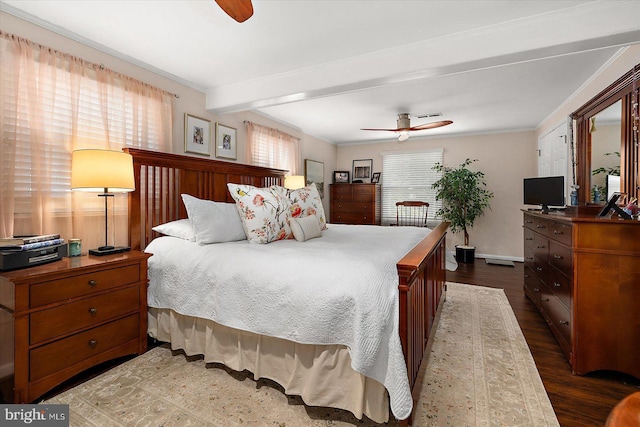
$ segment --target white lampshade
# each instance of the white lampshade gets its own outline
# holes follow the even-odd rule
[[[298,189],[304,187],[305,187],[305,180],[304,176],[294,175],[290,175],[292,176],[285,176],[284,185],[285,188],[292,190]]]
[[[408,139],[409,139],[409,132],[407,131],[401,131],[398,138],[398,141],[404,141]]]
[[[133,167],[133,160],[131,155],[120,151],[116,151],[95,149],[81,149],[73,151],[72,156],[71,185],[72,190],[99,192],[129,192],[135,190]]]

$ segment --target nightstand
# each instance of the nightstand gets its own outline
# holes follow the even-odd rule
[[[152,255],[137,251],[98,257],[89,255],[62,259],[52,263],[15,271],[3,272],[0,276],[0,390],[8,403],[30,403],[64,381],[89,368],[108,360],[127,355],[145,353],[147,346],[147,260]]]

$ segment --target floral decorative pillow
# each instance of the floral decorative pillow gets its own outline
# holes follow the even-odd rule
[[[315,184],[312,184],[296,190],[289,190],[288,194],[290,205],[291,216],[294,218],[300,218],[313,215],[317,217],[321,230],[327,229],[326,222],[326,218],[323,207],[321,197]]]
[[[240,216],[245,233],[249,241],[255,243],[269,243],[277,240],[286,239],[291,236],[289,221],[290,213],[288,200],[280,192],[270,188],[258,188],[254,186],[228,183],[228,188],[236,203],[236,207]]]

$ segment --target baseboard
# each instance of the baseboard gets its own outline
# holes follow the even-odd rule
[[[486,254],[482,254],[476,253],[475,259],[476,258],[484,258],[495,259],[512,261],[517,262],[524,262],[524,258],[522,257],[516,257],[500,255]]]

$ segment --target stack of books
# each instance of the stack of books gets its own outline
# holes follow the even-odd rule
[[[44,247],[59,245],[64,243],[64,239],[60,238],[60,234],[45,234],[47,235],[29,236],[17,236],[9,238],[0,238],[0,252],[6,252],[23,251],[41,248]]]

